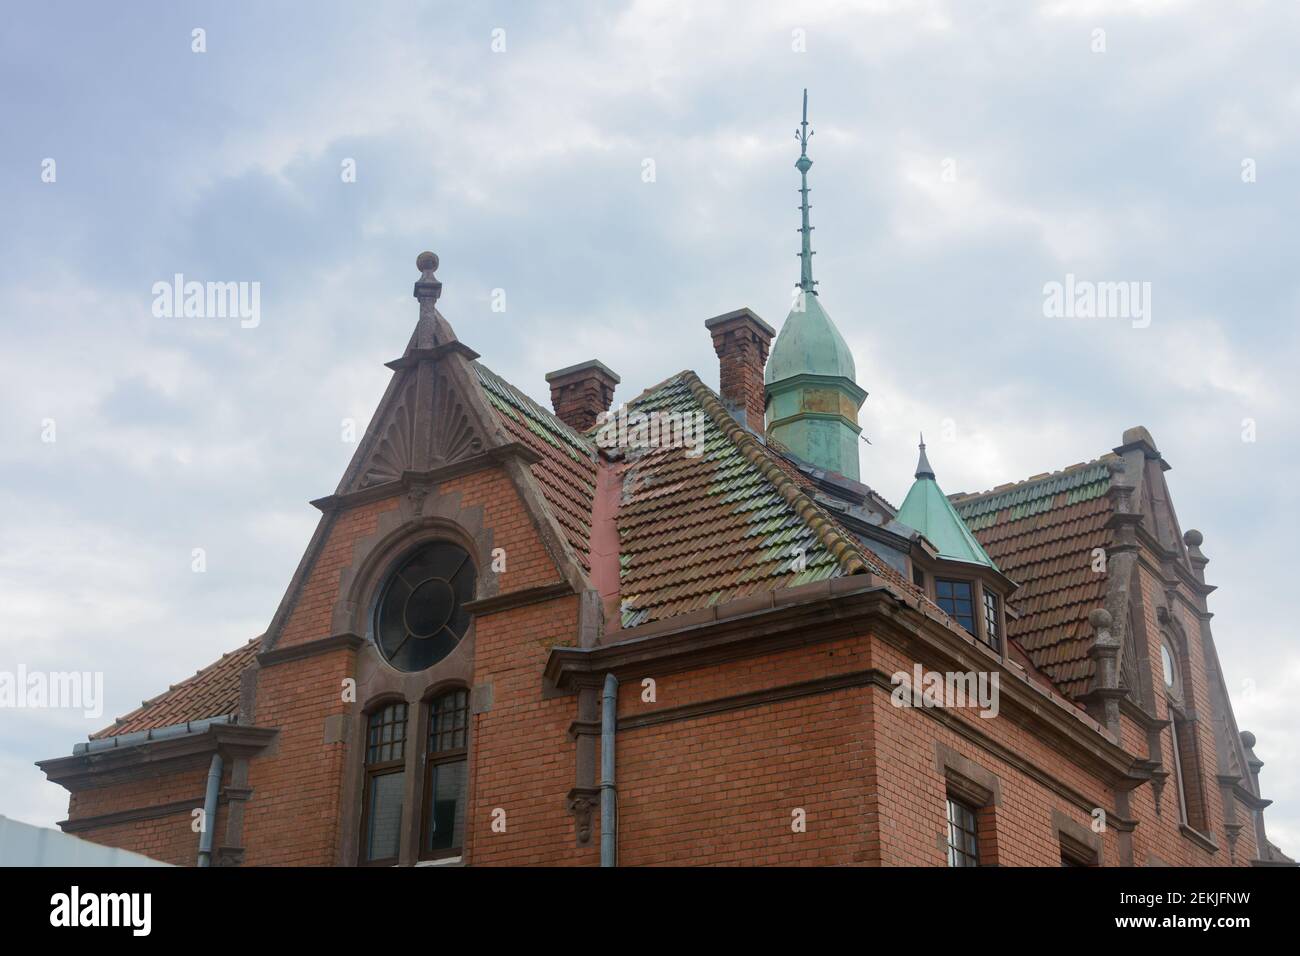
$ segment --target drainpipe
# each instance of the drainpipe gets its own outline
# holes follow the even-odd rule
[[[223,770],[223,759],[218,751],[213,755],[208,772],[204,803],[203,827],[201,831],[197,867],[209,867],[211,863],[219,791]]]
[[[611,672],[605,678],[602,696],[600,804],[600,867],[613,867],[617,865],[617,816],[615,774],[615,740],[617,716],[617,698],[618,680]]]

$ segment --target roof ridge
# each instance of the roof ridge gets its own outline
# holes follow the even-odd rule
[[[681,374],[699,404],[728,439],[767,479],[795,512],[817,535],[820,541],[836,559],[845,573],[852,574],[874,570],[874,566],[858,546],[839,531],[830,516],[779,467],[752,434],[736,422],[717,397],[693,371],[687,370]]]
[[[516,397],[530,406],[529,410],[539,415],[545,422],[572,440],[590,454],[595,454],[591,440],[586,434],[575,429],[556,416],[552,410],[546,408],[507,379],[480,361],[476,360],[471,363],[477,369],[486,374],[502,386],[510,390]]]
[[[667,377],[656,384],[646,387],[635,397],[626,401],[624,404],[631,405],[642,400],[651,394],[662,389],[670,384],[673,384],[687,376],[698,377],[694,371],[689,369],[684,369]]]
[[[1093,467],[1117,458],[1114,452],[1107,452],[1094,459],[1069,465],[1052,472],[1041,473],[1019,481],[1007,483],[979,492],[957,492],[946,496],[954,504],[966,504],[980,499],[1002,494],[1014,490],[1021,489]]]

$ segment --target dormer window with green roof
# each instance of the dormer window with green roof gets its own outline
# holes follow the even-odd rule
[[[922,439],[914,483],[897,512],[897,521],[913,530],[926,544],[913,553],[913,580],[957,623],[980,642],[999,654],[1003,651],[1002,596],[1014,588],[975,538],[936,482],[934,471],[928,460]]]

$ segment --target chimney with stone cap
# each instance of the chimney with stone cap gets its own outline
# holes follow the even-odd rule
[[[764,369],[775,330],[749,308],[742,308],[737,310],[706,320],[720,364],[720,396],[735,418],[760,437],[765,431],[765,408]]]
[[[620,377],[601,362],[594,359],[548,373],[545,377],[550,386],[552,406],[557,417],[576,430],[584,433],[595,424],[599,415],[609,410],[612,402],[615,386],[621,381]]]

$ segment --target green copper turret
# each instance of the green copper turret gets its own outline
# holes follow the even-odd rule
[[[813,163],[807,154],[807,143],[812,134],[807,122],[807,94],[804,90],[803,119],[795,135],[802,149],[795,165],[801,176],[801,237],[799,294],[774,344],[764,374],[767,409],[767,434],[800,458],[818,468],[860,481],[858,455],[860,428],[856,419],[867,394],[855,381],[855,366],[851,351],[820,302],[812,272],[812,256],[808,173]]]

